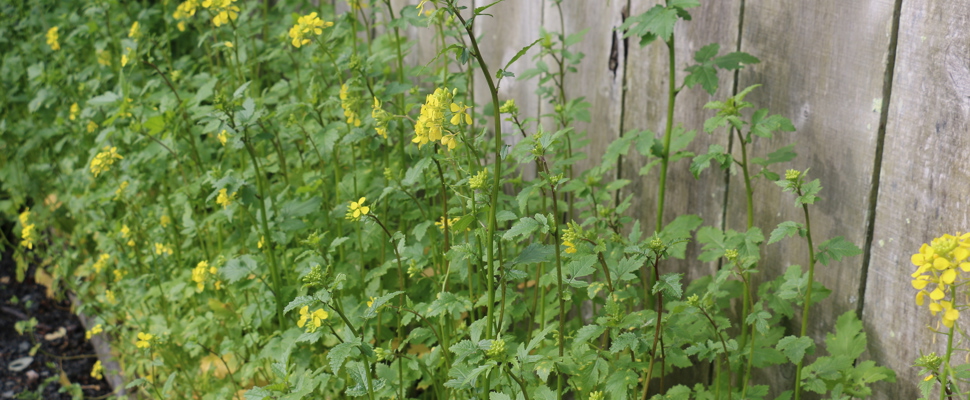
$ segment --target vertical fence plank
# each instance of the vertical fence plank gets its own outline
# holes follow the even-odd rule
[[[839,235],[861,247],[865,240],[874,162],[882,100],[883,81],[893,9],[892,1],[874,0],[851,2],[806,2],[789,0],[774,2],[747,2],[746,7],[742,49],[760,58],[762,63],[740,73],[740,87],[762,83],[746,100],[791,119],[798,132],[783,135],[773,140],[754,140],[753,156],[765,157],[767,153],[787,144],[795,143],[799,157],[786,165],[775,166],[775,172],[783,173],[783,168],[810,169],[808,179],[821,179],[821,201],[810,207],[815,245]],[[831,296],[813,309],[807,332],[821,345],[825,332],[831,332],[837,316],[858,306],[863,257],[856,256],[828,266],[817,265],[815,278],[833,291]],[[782,191],[772,183],[762,180],[756,184],[755,224],[768,234],[782,221],[804,222],[802,210],[794,206],[794,195]],[[807,246],[803,240],[788,239],[767,247],[760,267],[761,279],[773,279],[793,263],[808,268]],[[743,227],[745,205],[741,186],[732,184],[727,214],[729,227]],[[774,383],[773,390],[785,389],[779,383],[793,381],[793,367],[788,370],[770,370],[763,380]],[[791,321],[792,332],[798,332],[799,322]]]
[[[928,328],[946,329],[939,322],[941,318],[931,316],[926,306],[916,307],[910,275],[915,269],[909,258],[920,246],[943,234],[969,230],[970,218],[967,212],[970,195],[970,164],[967,160],[967,150],[970,146],[970,71],[970,32],[966,29],[970,21],[970,3],[937,0],[921,2],[902,1],[895,73],[886,134],[883,168],[876,218],[872,256],[864,313],[873,358],[897,371],[897,383],[880,388],[875,396],[883,398],[918,398],[916,384],[922,381],[918,368],[912,366],[921,351],[926,354],[934,351],[941,355],[946,341],[945,336],[932,334]],[[965,353],[958,353],[957,365],[965,362]],[[966,321],[962,318],[957,322],[965,325]]]
[[[659,138],[663,137],[666,123],[669,53],[666,45],[661,40],[640,48],[636,38],[630,38],[631,48],[629,53],[624,128],[626,132],[648,129]],[[683,82],[686,68],[694,63],[694,53],[702,47],[712,43],[720,43],[722,54],[736,50],[740,7],[741,0],[704,2],[700,8],[689,9],[693,21],[678,22],[675,31],[676,84]],[[714,169],[707,169],[696,181],[688,169],[691,159],[683,159],[669,164],[663,224],[667,224],[679,215],[694,214],[704,219],[704,225],[720,227],[724,200],[724,174]],[[722,71],[718,74],[719,88],[712,97],[698,85],[691,89],[684,88],[677,96],[675,104],[674,127],[682,125],[684,129],[698,131],[695,140],[687,150],[697,153],[704,153],[710,144],[716,143],[728,148],[727,135],[724,131],[709,135],[703,132],[703,122],[714,113],[702,107],[709,101],[731,96],[733,86],[733,72]],[[656,222],[657,191],[660,167],[656,166],[646,175],[640,177],[639,172],[647,161],[642,156],[630,156],[623,165],[622,177],[633,181],[629,188],[634,195],[632,215],[641,221],[645,232],[653,232]],[[665,272],[680,272],[685,274],[683,282],[712,273],[717,265],[698,262],[699,246],[691,243],[685,260],[672,260],[665,265]],[[636,16],[650,9],[654,4],[634,3],[630,15]]]

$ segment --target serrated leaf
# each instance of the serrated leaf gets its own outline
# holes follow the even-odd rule
[[[662,292],[666,295],[668,300],[673,300],[680,299],[683,293],[682,286],[680,282],[683,274],[677,273],[666,273],[668,274],[661,275],[659,280],[656,281],[652,289],[652,293],[655,294]]]
[[[316,196],[304,201],[299,201],[293,200],[283,203],[280,212],[284,215],[296,218],[302,217],[320,209],[320,206],[322,202],[322,197]]]
[[[256,260],[249,255],[242,255],[228,260],[222,268],[219,268],[219,273],[226,279],[229,284],[234,283],[246,277],[250,274],[256,273],[257,265]]]
[[[578,330],[576,333],[572,343],[574,350],[578,345],[587,343],[591,339],[600,337],[602,335],[606,328],[601,326],[595,325],[586,325]]]
[[[730,154],[727,154],[722,146],[715,144],[709,145],[708,153],[695,156],[692,161],[689,169],[693,176],[697,179],[702,171],[710,166],[710,161],[715,161],[723,170],[729,166],[732,159]]]
[[[288,313],[290,311],[294,309],[301,308],[304,306],[316,301],[313,297],[309,296],[298,296],[289,303],[284,309],[284,313]]]
[[[698,84],[700,84],[705,91],[712,95],[718,90],[718,83],[717,72],[713,67],[706,65],[694,65],[685,69],[685,71],[690,73],[685,78],[684,83],[688,88],[692,88]],[[705,124],[705,130],[707,130],[707,124]]]
[[[463,312],[471,310],[472,305],[471,301],[464,297],[448,292],[439,292],[435,301],[432,302],[428,307],[426,316],[431,317],[449,313],[454,316],[458,316]]]
[[[767,244],[772,244],[788,237],[792,237],[796,235],[804,236],[804,230],[801,224],[791,221],[786,221],[779,224],[777,228],[771,233]]]
[[[426,157],[419,160],[410,167],[405,174],[405,176],[400,183],[404,187],[410,187],[414,186],[418,183],[418,179],[422,177],[426,168],[432,163],[432,158]]]
[[[539,228],[539,224],[535,219],[528,217],[523,217],[513,224],[513,225],[509,230],[504,233],[503,238],[505,240],[512,240],[519,236],[527,237],[532,234],[535,230]]]
[[[848,356],[854,360],[866,350],[867,340],[862,323],[856,316],[854,311],[848,311],[841,315],[837,320],[834,332],[826,334],[826,351],[830,354],[842,356]]]
[[[402,291],[397,291],[377,298],[373,300],[371,304],[365,311],[361,317],[368,320],[377,316],[376,310],[393,298],[403,293]]]
[[[760,63],[759,59],[747,53],[741,52],[733,52],[726,55],[715,58],[715,64],[720,68],[730,70],[734,70],[742,68],[745,65],[750,65]]]
[[[635,333],[631,332],[626,332],[621,334],[615,339],[613,341],[610,348],[610,353],[615,354],[626,349],[636,352],[639,346],[639,337]]]
[[[660,238],[669,243],[674,242],[668,248],[668,256],[682,260],[685,256],[687,242],[685,241],[691,237],[691,232],[698,228],[704,222],[701,218],[692,214],[679,215],[674,221],[666,225],[660,233]]]
[[[795,364],[799,363],[807,352],[814,347],[814,341],[809,337],[804,337],[788,336],[781,339],[776,346],[776,349],[782,352],[791,362]]]
[[[550,261],[555,254],[556,246],[539,243],[531,243],[513,260],[513,264],[526,264],[544,262]]]
[[[862,254],[862,250],[853,243],[846,240],[841,236],[838,236],[821,243],[818,247],[816,258],[821,264],[828,265],[832,260],[839,261],[844,257],[856,256]]]
[[[478,345],[473,342],[469,340],[463,340],[455,344],[448,349],[456,356],[453,362],[457,365],[466,358],[475,355],[480,352]]]
[[[635,386],[638,382],[638,378],[637,374],[629,370],[623,369],[609,374],[605,387],[606,391],[609,395],[609,399],[614,400],[627,400],[629,388]]]
[[[489,400],[512,400],[512,399],[509,395],[502,393],[492,392],[490,393],[489,394]]]
[[[819,193],[822,188],[818,179],[812,181],[802,185],[802,195],[796,198],[796,206],[800,206],[803,204],[812,204],[818,200],[817,193]]]
[[[532,48],[535,44],[539,43],[542,39],[540,38],[519,50],[506,64],[503,70],[507,70],[514,62],[527,53],[528,50]]]
[[[712,43],[705,46],[700,49],[695,53],[694,58],[695,61],[702,64],[707,61],[716,56],[720,49],[720,43]]]
[[[348,357],[359,355],[360,351],[357,347],[359,344],[359,338],[355,341],[351,341],[340,343],[329,350],[327,357],[331,370],[334,375],[338,374],[341,367]]]

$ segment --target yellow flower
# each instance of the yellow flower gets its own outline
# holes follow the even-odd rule
[[[359,99],[350,92],[350,87],[346,84],[342,84],[339,96],[341,100],[341,107],[343,108],[345,117],[347,117],[347,123],[358,127],[361,125],[361,121],[356,111],[354,111],[357,105]]]
[[[184,21],[179,21],[176,26],[177,26],[177,28],[180,32],[184,32],[186,29],[186,25]]]
[[[381,104],[378,98],[374,97],[373,99],[372,112],[372,117],[375,121],[376,124],[375,129],[380,136],[387,139],[387,127],[390,117],[387,112],[382,109]]]
[[[135,345],[139,348],[148,348],[151,346],[151,342],[154,337],[152,334],[148,333],[139,332],[137,335],[138,340]]]
[[[572,242],[568,241],[564,241],[562,245],[566,246],[565,252],[568,254],[572,254],[577,252],[577,250],[575,246]]]
[[[30,212],[28,208],[19,215],[19,220],[21,224],[21,239],[20,246],[24,247],[32,250],[35,239],[36,241],[35,232],[35,224],[30,223]]]
[[[442,216],[439,220],[435,222],[435,224],[440,230],[444,230],[445,224],[444,216]],[[460,217],[456,217],[448,220],[447,221],[447,226],[450,227],[456,222],[460,220]]]
[[[141,35],[140,29],[138,20],[137,22],[136,20],[132,25],[129,31],[128,37],[136,39],[140,37]]]
[[[222,145],[225,146],[230,136],[227,131],[228,130],[222,130],[218,135],[217,133],[217,138]]]
[[[167,245],[160,243],[155,242],[154,245],[156,255],[160,255],[164,254],[171,255],[173,254],[173,251],[171,247]]]
[[[69,113],[69,120],[74,121],[80,111],[80,109],[77,103],[75,102],[70,106]]]
[[[927,381],[928,381],[934,378],[936,376],[933,374],[929,374],[922,380]]]
[[[47,31],[46,35],[46,39],[47,43],[52,50],[56,51],[60,49],[60,46],[58,40],[59,37],[58,32],[59,27],[52,27]]]
[[[130,55],[132,50],[129,46],[126,50],[125,54],[122,55],[121,60],[121,67],[125,67],[130,60],[129,53]]]
[[[105,299],[106,299],[108,303],[115,304],[117,301],[115,296],[112,290],[106,290],[105,293]]]
[[[179,20],[188,18],[194,15],[199,5],[198,0],[189,0],[179,4],[176,10],[173,14],[173,18]]]
[[[126,271],[118,269],[116,269],[112,271],[114,275],[114,281],[117,282],[121,281],[126,274]]]
[[[124,158],[118,154],[116,147],[105,146],[101,152],[99,152],[91,162],[90,167],[91,172],[93,173],[95,177],[108,170],[115,162],[115,160],[122,159]]]
[[[371,299],[366,303],[368,307],[372,307],[373,306],[373,302],[377,299],[374,297],[368,297]]]
[[[459,125],[463,122],[469,126],[472,122],[471,116],[465,111],[471,107],[465,106],[463,102],[461,103],[452,103],[450,107],[451,112],[454,113],[450,121],[454,125]]]
[[[85,336],[87,340],[90,340],[92,336],[96,335],[102,332],[103,332],[102,326],[101,324],[97,324],[89,330],[87,331],[86,332]]]
[[[257,247],[260,249],[262,249],[265,243],[265,236],[261,236],[259,242],[258,240]]]
[[[227,189],[223,188],[220,189],[216,200],[217,204],[223,206],[224,209],[228,207],[236,196],[235,192],[230,195],[227,194]]]
[[[351,202],[350,208],[348,210],[346,215],[346,219],[358,221],[362,215],[369,215],[370,207],[364,205],[366,198],[362,196],[357,202]]]
[[[160,224],[163,228],[168,226],[171,222],[171,218],[169,216],[165,215],[164,215],[160,217]]]
[[[290,28],[288,35],[291,39],[291,44],[298,48],[311,42],[308,37],[310,33],[314,34],[318,36],[323,33],[323,29],[334,25],[333,22],[324,21],[318,17],[316,11],[307,15],[299,17],[297,24]]]
[[[317,329],[322,326],[322,321],[328,318],[329,314],[323,309],[318,309],[311,313],[310,314],[308,306],[303,306],[300,310],[300,318],[297,325],[302,328],[307,325],[307,332],[313,332]]]
[[[98,259],[93,265],[94,270],[95,268],[96,273],[100,273],[103,268],[105,267],[111,256],[108,254],[101,254]]]
[[[232,42],[228,41],[224,42],[224,45],[229,48],[233,48],[234,46]]]
[[[104,379],[103,378],[103,367],[100,360],[98,360],[94,365],[90,373],[90,376],[98,380]]]
[[[440,141],[443,136],[443,126],[445,115],[444,115],[447,105],[451,104],[452,93],[442,88],[437,88],[433,93],[426,96],[426,102],[421,107],[420,114],[418,119],[415,124],[415,138],[411,139],[413,143],[418,143],[419,147],[431,142]]]
[[[213,275],[218,271],[214,266],[210,267],[207,261],[200,261],[197,265],[192,272],[192,279],[196,284],[197,292],[201,293],[204,289],[207,275],[211,274]]]
[[[443,135],[441,139],[441,144],[445,146],[447,146],[448,150],[452,150],[456,148],[458,143],[456,139],[454,134],[446,134],[448,135]]]
[[[99,127],[98,124],[93,121],[89,121],[87,124],[86,128],[88,133],[94,133],[97,128]]]
[[[123,225],[120,232],[121,232],[122,236],[122,237],[126,238],[129,236],[130,232],[130,230],[128,226],[127,225]]]
[[[920,247],[919,252],[911,256],[911,263],[917,267],[916,271],[910,275],[914,278],[911,282],[914,289],[918,290],[914,300],[918,306],[924,305],[928,296],[930,300],[928,307],[932,315],[941,314],[942,322],[946,327],[951,328],[959,317],[959,311],[953,302],[954,295],[950,301],[944,300],[950,295],[951,287],[962,284],[964,280],[960,277],[960,272],[970,272],[970,264],[967,260],[970,255],[970,233],[960,234],[954,235],[946,234],[932,240],[930,244],[925,243]]]
[[[469,186],[473,189],[481,189],[486,187],[487,181],[487,169],[483,169],[477,174],[469,179]]]
[[[229,23],[230,20],[236,20],[240,10],[238,6],[232,5],[237,0],[206,0],[201,3],[202,7],[209,9],[214,15],[212,22],[217,27]]]

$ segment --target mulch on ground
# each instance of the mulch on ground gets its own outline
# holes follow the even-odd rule
[[[105,380],[91,377],[90,372],[97,359],[93,348],[85,338],[85,329],[76,315],[72,314],[70,301],[65,297],[59,300],[47,297],[47,288],[34,280],[35,267],[30,267],[23,282],[17,282],[15,272],[16,264],[8,253],[0,256],[0,399],[16,398],[39,399],[72,399],[70,393],[59,393],[64,380],[81,385],[85,398],[104,398],[111,393],[111,388]],[[38,322],[32,338],[29,334],[19,335],[15,329],[15,323],[34,317]],[[29,354],[37,342],[41,344],[33,355]]]

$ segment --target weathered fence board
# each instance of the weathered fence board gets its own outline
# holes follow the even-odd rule
[[[931,316],[926,306],[916,307],[910,274],[916,269],[909,260],[920,246],[943,234],[969,230],[970,216],[967,212],[970,192],[970,164],[967,160],[967,151],[970,147],[970,50],[970,5],[965,2],[935,1],[916,2],[904,1],[901,9],[895,74],[889,111],[869,278],[866,290],[864,315],[873,358],[897,371],[897,384],[882,386],[876,396],[883,398],[918,398],[916,384],[922,380],[913,364],[922,349],[924,354],[934,351],[942,355],[946,336],[932,334],[927,327],[943,329],[938,316]],[[959,354],[960,362],[964,361],[964,354]]]
[[[794,134],[781,133],[775,140],[755,139],[750,156],[762,157],[782,146],[795,143],[799,157],[788,164],[774,167],[775,171],[783,174],[784,168],[811,169],[807,179],[820,179],[823,187],[820,201],[810,208],[814,245],[839,235],[861,247],[864,243],[870,200],[869,196],[882,102],[883,81],[893,10],[892,1],[811,2],[791,1],[747,2],[741,49],[760,58],[762,63],[740,72],[739,89],[754,84],[764,85],[747,96],[747,100],[791,119],[797,130]],[[807,332],[821,345],[825,332],[831,332],[837,316],[857,308],[863,271],[862,257],[855,257],[827,266],[817,265],[815,278],[832,291],[832,295],[814,309]],[[803,210],[794,206],[794,195],[783,192],[771,182],[760,180],[755,185],[755,225],[762,227],[766,236],[781,222],[788,220],[804,223]],[[807,246],[803,240],[789,239],[767,247],[760,267],[761,279],[771,279],[784,272],[789,265],[802,265],[804,272],[808,263]],[[745,202],[741,183],[732,184],[727,210],[728,226],[743,230]],[[793,381],[793,368],[789,371],[772,370],[764,379],[768,382]],[[795,333],[800,327],[794,321],[791,326]]]

